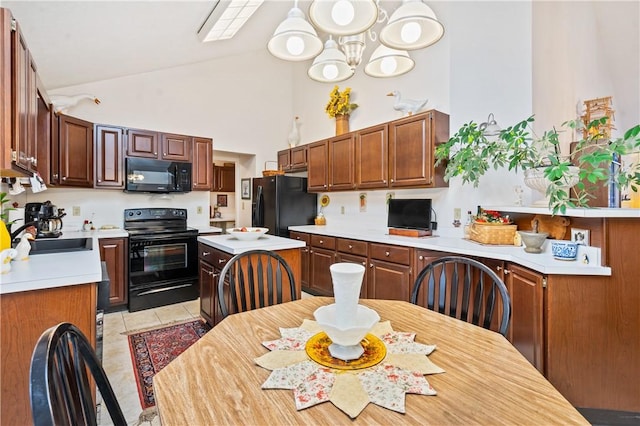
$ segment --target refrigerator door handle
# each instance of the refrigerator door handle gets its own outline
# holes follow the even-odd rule
[[[264,208],[263,189],[262,185],[258,185],[256,191],[256,202],[254,214],[254,220],[255,226],[260,227],[264,227]]]

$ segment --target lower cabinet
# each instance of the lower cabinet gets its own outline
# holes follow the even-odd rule
[[[309,288],[310,264],[310,236],[309,234],[292,231],[290,234],[289,238],[300,241],[304,241],[306,245],[305,247],[301,248],[301,279],[300,283],[302,288]]]
[[[312,246],[309,255],[309,289],[311,293],[324,296],[333,296],[333,290],[332,281],[329,268],[335,261],[335,251],[332,249],[327,249],[315,247]]]
[[[107,269],[110,281],[110,292],[109,296],[110,308],[116,308],[124,306],[128,303],[128,273],[128,255],[127,238],[105,238],[99,240],[100,259],[106,262]]]
[[[216,324],[222,319],[218,297],[219,297],[217,289],[219,274],[227,262],[231,259],[232,255],[223,252],[213,248],[205,244],[199,243],[198,251],[199,257],[200,304],[200,315],[204,318],[206,322],[212,326]]]

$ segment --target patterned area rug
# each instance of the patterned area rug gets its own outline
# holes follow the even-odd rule
[[[129,345],[141,404],[143,409],[155,406],[155,401],[153,389],[153,376],[194,343],[207,332],[211,329],[206,323],[200,320],[185,323],[172,325],[156,329],[135,333],[128,336]]]

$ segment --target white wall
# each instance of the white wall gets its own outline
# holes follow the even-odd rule
[[[632,25],[638,15],[638,2],[533,2],[435,1],[429,3],[445,26],[445,37],[433,47],[410,53],[416,61],[416,69],[402,77],[378,80],[367,76],[359,69],[353,78],[339,84],[340,89],[352,87],[354,101],[361,105],[350,118],[352,130],[400,117],[386,93],[398,89],[406,99],[430,99],[427,106],[450,114],[451,134],[470,119],[482,123],[491,111],[500,125],[510,125],[535,113],[539,124],[557,124],[573,117],[576,100],[611,95],[623,101],[624,109],[616,112],[617,123],[629,127],[638,121],[638,74],[638,27]],[[225,151],[239,165],[238,178],[260,175],[266,160],[275,160],[277,151],[288,147],[287,138],[293,115],[299,115],[302,144],[334,135],[334,122],[323,112],[333,85],[310,81],[306,74],[309,63],[299,64],[277,60],[265,51],[171,69],[60,89],[52,92],[62,94],[91,93],[103,100],[99,106],[87,103],[79,105],[70,114],[95,122],[213,137],[215,150]],[[462,186],[456,178],[448,189],[396,190],[396,197],[433,197],[441,232],[462,233],[461,229],[452,229],[453,207],[475,211],[477,205],[511,204],[515,198],[514,186],[522,184],[522,177],[514,173],[492,172],[482,177],[480,187]],[[325,211],[329,223],[378,228],[386,226],[385,191],[369,191],[367,212],[359,213],[358,193],[331,193],[332,203]],[[120,192],[100,191],[100,199],[113,200],[104,207],[113,212],[114,222],[125,207],[142,207],[148,200]],[[58,205],[85,201],[80,197],[95,197],[96,191],[70,190],[42,195]],[[190,213],[201,203],[208,206],[209,193],[192,193],[179,200],[197,222],[206,220]],[[248,225],[250,204],[236,197],[235,205],[240,225]],[[525,203],[537,197],[525,187]],[[369,42],[364,56],[367,60],[375,46]],[[622,29],[624,46],[619,46],[618,26]],[[340,206],[345,206],[346,215],[340,214]]]

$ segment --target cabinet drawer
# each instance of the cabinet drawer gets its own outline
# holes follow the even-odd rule
[[[199,243],[199,249],[198,251],[200,259],[212,265],[221,269],[225,266],[226,262],[233,257],[232,255],[213,248],[205,244]]]
[[[382,260],[399,264],[410,265],[411,253],[412,248],[408,247],[371,243],[369,244],[370,256],[373,259]]]
[[[363,256],[367,256],[367,247],[368,243],[364,241],[337,238],[337,251],[344,253],[346,253]]]
[[[327,236],[317,235],[311,235],[311,246],[325,248],[331,250],[335,250],[336,244],[336,238]]]
[[[311,239],[311,235],[306,233],[302,233],[294,231],[290,232],[289,238],[292,239],[305,242],[308,247],[310,244]]]

